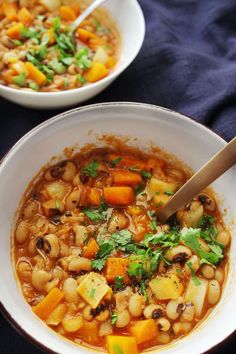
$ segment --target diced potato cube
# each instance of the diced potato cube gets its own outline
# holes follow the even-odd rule
[[[83,325],[83,320],[82,316],[74,316],[76,317],[71,317],[63,319],[63,321],[61,323],[65,331],[71,333],[78,331]]]
[[[108,350],[110,354],[115,354],[119,353],[126,354],[138,354],[137,344],[135,338],[130,336],[116,336],[110,335],[108,336],[107,337],[107,342]]]
[[[151,193],[160,192],[158,193],[163,194],[166,192],[172,192],[174,193],[178,188],[178,184],[176,183],[171,182],[168,183],[158,179],[155,177],[151,177],[150,181],[149,182],[149,190]]]
[[[208,281],[204,279],[200,278],[196,278],[199,280],[198,286],[195,281],[191,278],[189,282],[187,290],[185,296],[185,300],[186,302],[190,302],[194,304],[195,311],[195,315],[198,317],[202,316],[201,315],[205,299],[207,293],[208,285]]]
[[[164,276],[153,279],[149,282],[149,285],[151,289],[155,295],[157,299],[161,300],[176,299],[182,294],[183,290],[183,286],[178,277],[174,274],[169,274]]]
[[[63,319],[65,315],[67,310],[67,306],[64,304],[59,304],[51,313],[47,319],[46,322],[48,325],[57,326]]]
[[[110,289],[104,277],[96,273],[92,272],[90,272],[84,279],[80,284],[77,289],[78,294],[93,308],[96,308],[102,299],[107,293]]]
[[[170,198],[171,197],[165,194],[155,194],[153,197],[153,202],[154,206],[159,207],[160,207],[166,203]]]
[[[45,188],[49,196],[54,199],[58,199],[62,200],[66,194],[67,194],[69,190],[67,184],[66,186],[63,182],[59,182],[55,181],[57,182],[52,182],[45,185]]]

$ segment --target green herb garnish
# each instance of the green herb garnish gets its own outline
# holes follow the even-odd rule
[[[121,162],[123,158],[121,157],[117,157],[117,158],[110,161],[111,166],[114,167],[120,162]]]
[[[106,259],[94,259],[90,262],[92,262],[92,269],[95,269],[101,271],[105,265],[106,261]]]
[[[20,86],[24,86],[26,81],[24,80],[26,80],[26,76],[27,76],[25,72],[20,73],[18,76],[14,76],[13,78],[13,82],[17,85]]]
[[[195,273],[195,270],[194,269],[191,261],[187,262],[187,264],[191,272],[192,278],[195,285],[197,286],[201,285],[201,282],[197,277]]]
[[[97,177],[97,170],[99,166],[99,163],[95,161],[94,161],[92,162],[91,162],[82,169],[82,173],[89,176],[93,177]]]
[[[115,290],[119,290],[119,289],[123,288],[124,284],[124,277],[122,276],[118,276],[114,277],[114,286]]]
[[[96,210],[84,209],[83,212],[91,221],[96,222],[105,221],[106,218],[105,217],[103,214],[99,213],[100,212]]]
[[[114,325],[115,325],[116,322],[118,317],[118,314],[114,312],[112,312],[111,319],[111,324]]]
[[[171,196],[175,193],[171,191],[167,191],[163,193],[167,195],[170,196]]]

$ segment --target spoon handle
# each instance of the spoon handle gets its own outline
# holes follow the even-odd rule
[[[75,30],[81,23],[87,17],[98,7],[107,0],[94,0],[91,5],[86,8],[86,10],[82,12],[82,14],[75,20],[71,26],[72,30]]]
[[[157,215],[160,221],[164,223],[167,219],[177,211],[182,208],[196,196],[200,192],[214,181],[226,171],[236,163],[236,136],[222,149],[215,155],[198,171],[180,188],[168,202],[157,210]]]

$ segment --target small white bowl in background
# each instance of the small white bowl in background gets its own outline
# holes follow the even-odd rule
[[[0,84],[0,95],[9,100],[16,103],[30,108],[45,109],[54,109],[72,106],[88,100],[98,94],[113,82],[133,61],[139,52],[143,42],[145,33],[145,23],[143,14],[137,0],[108,0],[103,6],[104,9],[108,10],[117,27],[121,37],[121,41],[120,56],[117,64],[113,72],[103,79],[95,83],[83,87],[65,91],[55,92],[31,92],[13,88]]]
[[[149,146],[151,142],[175,155],[196,171],[220,149],[226,144],[224,140],[202,125],[182,115],[166,109],[150,105],[133,103],[106,103],[77,108],[59,115],[43,123],[24,136],[10,151],[3,160],[0,166],[0,223],[1,227],[0,240],[0,305],[9,321],[22,333],[27,337],[49,352],[61,354],[75,354],[90,353],[95,351],[74,344],[56,334],[34,315],[30,307],[21,294],[15,278],[11,255],[11,242],[10,237],[13,218],[22,196],[29,183],[42,167],[54,156],[61,155],[65,147],[70,147],[77,143],[81,147],[88,143],[96,142],[96,135],[111,134],[126,136],[131,135],[130,144],[144,150]],[[225,287],[220,301],[206,319],[188,335],[175,342],[162,348],[161,352],[167,354],[199,354],[205,352],[220,343],[236,329],[236,321],[235,317],[236,309],[236,230],[231,227],[236,215],[236,192],[235,188],[236,172],[235,166],[218,179],[213,185],[220,201],[220,208],[223,213],[225,222],[232,230],[232,240],[229,255],[229,272]],[[149,350],[150,354],[158,353],[158,350]],[[99,140],[100,147],[103,142]],[[223,212],[226,207],[227,213]]]

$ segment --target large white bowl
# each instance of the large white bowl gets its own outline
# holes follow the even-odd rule
[[[105,78],[95,83],[79,88],[65,91],[55,92],[28,92],[23,90],[11,88],[0,84],[0,95],[11,101],[27,107],[41,109],[55,109],[63,107],[68,107],[85,101],[95,96],[107,87],[130,65],[137,55],[143,43],[145,32],[145,23],[142,11],[137,1],[138,0],[107,0],[104,5],[103,8],[108,10],[115,22],[121,35],[121,40],[120,57],[117,65],[112,73]]]
[[[61,153],[64,148],[77,143],[81,146],[96,140],[92,130],[97,134],[107,134],[132,135],[135,139],[129,143],[144,149],[152,142],[174,154],[184,161],[195,170],[199,168],[214,154],[227,143],[208,129],[184,116],[169,110],[151,105],[132,103],[109,103],[88,106],[75,109],[62,114],[43,123],[24,136],[10,151],[3,160],[0,169],[0,223],[1,227],[0,248],[0,303],[7,317],[19,331],[43,347],[59,354],[68,354],[89,353],[89,349],[77,346],[57,335],[35,316],[21,294],[15,279],[11,256],[10,236],[13,217],[21,197],[29,182],[39,170],[41,166],[48,162],[51,157]],[[204,322],[189,335],[162,350],[167,354],[198,354],[206,351],[221,342],[236,329],[236,242],[235,228],[232,232],[232,242],[230,252],[228,277],[223,294],[219,303]],[[236,171],[233,167],[212,185],[218,195],[222,212],[226,207],[225,223],[231,228],[236,214],[236,194],[235,189]],[[157,353],[156,349],[150,353]]]

